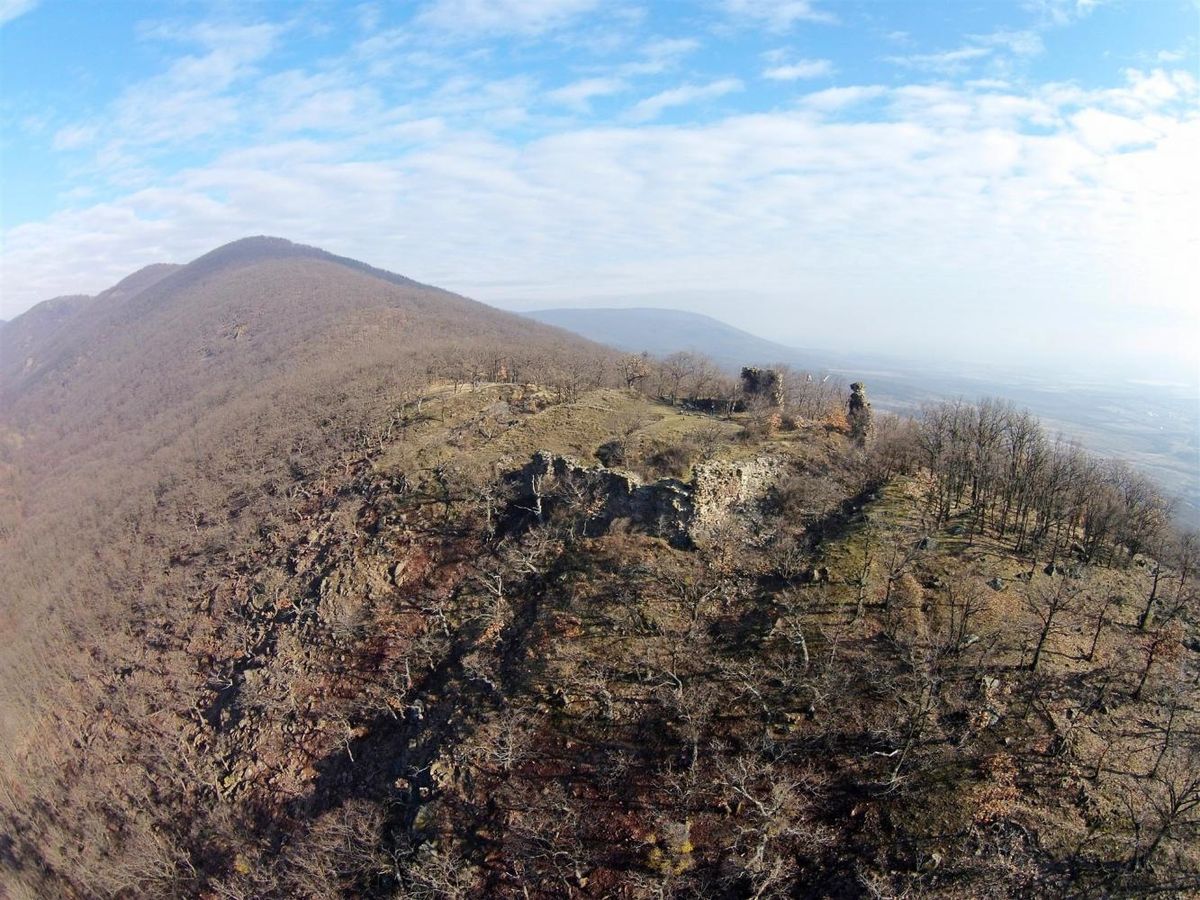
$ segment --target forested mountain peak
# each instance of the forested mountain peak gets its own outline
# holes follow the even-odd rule
[[[599,351],[581,339],[387,271],[278,238],[254,237],[227,244],[183,266],[158,265],[143,269],[96,297],[61,298],[39,306],[6,327],[0,340],[0,396],[6,397],[13,421],[46,426],[46,409],[60,409],[67,430],[83,430],[101,420],[145,425],[148,417],[205,402],[204,397],[252,389],[260,379],[284,372],[318,371],[351,363],[349,347],[357,364],[365,366],[374,352],[385,366],[387,358],[419,354],[440,344],[459,344],[469,357],[472,342],[502,337],[517,344],[519,356],[536,356],[538,346],[575,344],[585,356]]]

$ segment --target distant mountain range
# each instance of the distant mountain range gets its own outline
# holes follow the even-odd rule
[[[706,315],[663,308],[603,308],[595,309],[547,309],[525,314],[545,324],[554,325],[627,352],[648,352],[656,357],[682,351],[700,352],[732,373],[744,366],[781,364],[817,374],[831,374],[850,380],[867,380],[873,403],[890,411],[912,411],[925,402],[956,395],[973,396],[980,394],[980,379],[956,371],[954,367],[934,362],[917,363],[911,360],[869,352],[792,347],[760,337]]]
[[[680,351],[701,352],[729,369],[750,363],[794,358],[800,350],[761,338],[703,314],[657,308],[600,308],[596,309],[552,309],[530,312],[528,316],[544,323],[567,329],[628,352],[648,352],[654,355],[665,355]]]
[[[746,365],[783,364],[808,371],[862,377],[868,372],[881,376],[888,385],[887,395],[898,402],[916,402],[928,396],[902,386],[899,379],[905,362],[877,354],[863,354],[790,346],[763,338],[706,315],[672,309],[642,308],[551,309],[531,312],[526,315],[541,322],[557,326],[627,352],[647,352],[659,356],[681,351],[702,353],[728,370],[735,371]]]

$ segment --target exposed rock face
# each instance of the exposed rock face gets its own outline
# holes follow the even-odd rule
[[[784,400],[783,382],[779,372],[774,369],[765,369],[754,367],[742,368],[741,375],[743,391],[749,402],[778,407],[782,407]]]
[[[711,461],[694,466],[691,484],[674,479],[663,479],[647,484],[631,473],[600,466],[584,466],[575,459],[542,451],[513,476],[517,489],[516,508],[544,521],[560,510],[580,519],[584,533],[596,535],[608,530],[615,521],[622,520],[643,531],[665,538],[678,546],[693,546],[710,541],[734,511],[753,520],[759,503],[783,473],[783,461],[772,456],[736,463]]]
[[[870,435],[873,422],[873,416],[870,403],[866,395],[865,385],[859,381],[851,384],[851,392],[847,407],[848,418],[851,436],[859,445],[865,444]]]

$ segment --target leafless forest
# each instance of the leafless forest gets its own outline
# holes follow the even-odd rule
[[[872,414],[865,393],[778,367],[735,378],[697,355],[628,356],[464,298],[288,242],[251,238],[179,267],[151,267],[97,297],[59,298],[0,328],[0,798],[0,897],[881,897],[1188,896],[1200,889],[1197,538],[1173,527],[1170,502],[1138,472],[1050,438],[1034,417],[1000,401],[932,405],[914,420]]]

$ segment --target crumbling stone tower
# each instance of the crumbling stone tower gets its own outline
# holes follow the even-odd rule
[[[756,367],[744,367],[741,372],[742,389],[750,405],[764,405],[778,408],[783,406],[784,399],[783,382],[779,372],[774,369],[764,369]]]
[[[847,406],[847,415],[851,438],[861,446],[866,444],[872,430],[873,418],[871,405],[866,395],[865,386],[861,381],[850,384],[851,391]]]

